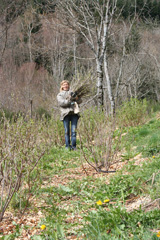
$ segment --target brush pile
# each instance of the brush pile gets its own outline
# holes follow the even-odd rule
[[[74,98],[76,97],[80,98],[89,96],[90,92],[90,85],[88,84],[83,84],[83,85],[76,89],[75,91],[71,92],[71,97]]]

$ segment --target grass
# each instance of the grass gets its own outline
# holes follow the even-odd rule
[[[160,189],[160,178],[157,173],[154,184],[151,189],[151,182],[153,174],[158,172],[160,165],[160,157],[148,159],[148,162],[145,162],[141,168],[130,163],[123,169],[110,179],[110,184],[105,184],[106,176],[103,176],[97,179],[93,177],[85,177],[80,180],[70,180],[67,184],[56,187],[50,187],[44,188],[39,191],[39,194],[47,193],[45,200],[47,207],[42,209],[46,212],[46,217],[43,222],[47,227],[44,235],[42,234],[42,239],[46,239],[45,236],[54,236],[54,239],[67,239],[64,237],[75,236],[77,237],[75,239],[151,239],[157,239],[156,234],[151,231],[153,229],[159,229],[160,225],[159,213],[160,214],[159,209],[154,209],[145,213],[141,208],[130,213],[127,212],[122,202],[130,198],[130,196],[141,196],[150,195],[153,200],[159,197]],[[96,201],[105,199],[108,198],[116,202],[114,205],[108,204],[104,207],[96,205]],[[68,169],[60,168],[60,175],[66,173]]]
[[[40,199],[40,209],[44,212],[45,218],[41,219],[37,228],[43,224],[47,227],[39,234],[32,236],[31,239],[38,240],[45,239],[60,240],[64,239],[109,240],[127,239],[140,240],[155,240],[159,238],[155,235],[160,229],[160,209],[152,203],[149,209],[140,207],[131,211],[127,211],[126,206],[128,200],[136,197],[138,198],[147,196],[151,198],[151,202],[160,198],[160,158],[159,154],[160,150],[160,122],[156,118],[143,125],[135,127],[127,127],[123,129],[125,134],[122,139],[121,152],[123,151],[122,160],[128,161],[121,170],[117,171],[114,175],[102,174],[93,174],[94,170],[88,176],[83,173],[81,164],[82,158],[80,150],[76,151],[65,151],[63,147],[53,147],[43,158],[39,166],[39,179],[40,187],[33,190],[37,200]],[[135,160],[129,161],[129,160],[140,153],[142,158],[146,158],[141,165],[135,165]],[[0,239],[14,239],[15,234],[20,235],[20,229],[16,225],[17,231],[9,238],[4,236]],[[102,203],[105,199],[110,199],[110,203],[104,203],[100,206],[95,203],[101,199]]]

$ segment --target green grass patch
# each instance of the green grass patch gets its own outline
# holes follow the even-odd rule
[[[124,157],[126,160],[125,155],[129,156],[128,159],[132,158],[134,156],[139,153],[143,153],[141,154],[145,157],[153,156],[156,155],[160,153],[160,121],[155,119],[154,119],[141,126],[133,127],[126,129],[126,133],[128,133],[123,137],[122,144],[122,148],[124,147],[125,150]]]
[[[60,185],[57,187],[52,187],[41,189],[40,194],[47,193],[45,196],[45,204],[48,206],[43,208],[46,213],[46,217],[42,224],[46,224],[47,228],[44,236],[42,233],[42,240],[46,235],[50,240],[54,235],[55,239],[64,239],[71,234],[84,239],[138,239],[156,239],[156,234],[151,231],[153,229],[158,229],[160,226],[160,218],[159,220],[160,211],[158,208],[148,212],[144,212],[141,208],[130,213],[125,210],[124,206],[121,202],[130,198],[130,196],[146,195],[150,195],[153,200],[160,197],[160,174],[155,175],[154,184],[152,184],[152,176],[157,173],[160,168],[160,158],[157,157],[144,162],[141,168],[130,163],[114,176],[110,180],[110,184],[106,184],[105,181],[106,177],[104,176],[97,179],[93,177],[85,177],[81,180],[74,180],[65,185]],[[109,212],[102,206],[97,206],[96,203],[99,200],[103,201],[108,198],[117,202],[114,205],[108,204]],[[76,221],[70,222],[66,220],[71,216],[75,216],[80,215],[81,219],[80,223]]]

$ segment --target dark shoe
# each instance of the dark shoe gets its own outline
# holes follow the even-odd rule
[[[78,149],[76,147],[72,147],[71,150],[76,151]]]

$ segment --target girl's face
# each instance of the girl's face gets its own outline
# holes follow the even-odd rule
[[[67,83],[63,83],[62,88],[64,91],[68,91],[69,89],[69,84]]]

